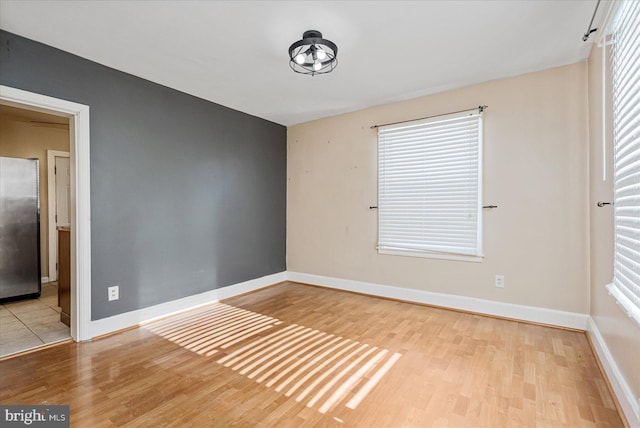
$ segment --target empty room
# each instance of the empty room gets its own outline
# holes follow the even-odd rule
[[[0,426],[150,427],[640,427],[640,0],[264,1],[0,0]]]

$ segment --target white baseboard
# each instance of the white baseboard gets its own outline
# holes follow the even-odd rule
[[[41,283],[46,283],[50,282],[49,277],[41,277]]]
[[[157,305],[98,320],[91,321],[89,328],[89,339],[138,325],[149,321],[206,305],[224,299],[253,291],[285,281],[287,277],[286,272],[278,273],[209,291],[204,293],[186,297]]]
[[[631,427],[636,428],[640,427],[640,404],[635,397],[631,389],[620,371],[601,334],[593,318],[589,315],[587,331],[596,352],[622,409]]]
[[[470,297],[411,289],[324,276],[294,272],[288,271],[287,276],[288,280],[293,281],[364,294],[438,306],[477,313],[545,324],[583,330],[587,328],[587,314],[568,312],[545,308],[513,304]]]

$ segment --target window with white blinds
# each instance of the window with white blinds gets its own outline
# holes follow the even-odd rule
[[[640,325],[640,1],[621,2],[614,28],[613,63],[614,169],[614,203],[615,245],[614,279],[607,287],[620,306]]]
[[[379,190],[378,194],[379,228],[378,252],[385,254],[392,254],[481,261],[482,253],[481,218],[482,115],[478,110],[474,110],[440,117],[378,127]]]

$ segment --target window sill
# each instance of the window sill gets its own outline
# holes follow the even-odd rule
[[[637,308],[615,285],[611,283],[606,286],[609,293],[614,299],[617,304],[627,316],[633,320],[638,327],[640,327],[640,308]]]
[[[455,254],[439,253],[434,253],[400,250],[378,249],[378,253],[384,255],[390,255],[414,257],[437,259],[455,261],[460,261],[480,263],[483,262],[483,256],[476,256]]]

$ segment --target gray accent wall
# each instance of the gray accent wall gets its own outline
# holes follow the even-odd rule
[[[284,126],[191,96],[10,33],[0,31],[0,84],[88,105],[90,109],[91,164],[92,320],[100,319],[279,272],[285,271],[286,221],[286,130]],[[107,302],[107,286],[120,285],[120,300]]]

